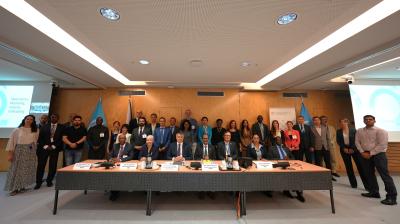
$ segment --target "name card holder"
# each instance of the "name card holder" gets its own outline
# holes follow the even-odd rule
[[[215,171],[219,171],[218,164],[202,164],[202,171],[206,172]]]
[[[136,170],[138,165],[137,163],[121,163],[120,166],[120,170]]]
[[[256,161],[252,161],[256,164],[256,168],[260,170],[269,170],[273,169],[273,162],[266,162]]]
[[[161,171],[179,171],[179,165],[167,164],[161,164]]]
[[[90,169],[92,164],[90,163],[75,163],[73,169],[74,170],[88,170]]]

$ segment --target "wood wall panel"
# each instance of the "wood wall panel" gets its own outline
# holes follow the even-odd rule
[[[222,118],[225,126],[232,118],[239,123],[243,119],[248,119],[250,123],[255,122],[258,114],[262,114],[267,122],[269,122],[268,113],[269,115],[268,107],[295,107],[297,114],[300,112],[301,102],[301,98],[286,98],[282,96],[282,92],[241,92],[236,89],[213,89],[217,91],[224,91],[225,97],[198,97],[197,94],[198,89],[182,88],[171,89],[165,88],[147,88],[146,91],[146,96],[132,96],[131,99],[133,103],[133,111],[142,110],[147,118],[154,112],[169,119],[170,116],[175,116],[179,121],[182,117],[185,110],[188,108],[192,109],[193,115],[197,120],[204,116],[208,116],[211,125],[214,125],[217,118]],[[56,112],[60,114],[60,120],[63,122],[67,121],[70,113],[77,113],[81,115],[86,125],[89,121],[90,117],[99,98],[102,97],[103,106],[109,127],[115,119],[124,123],[126,118],[128,100],[129,96],[118,96],[119,89],[93,90],[79,89],[60,89],[56,98],[54,107]],[[329,123],[337,127],[339,118],[346,117],[351,119],[353,116],[350,98],[341,92],[331,91],[307,91],[308,97],[304,98],[304,102],[311,115],[327,115],[329,118]],[[400,144],[390,144],[388,156],[390,169],[394,171],[400,171],[400,154],[399,150]],[[0,170],[4,170],[8,169],[8,164],[4,150],[7,139],[0,139],[0,162]],[[339,163],[339,172],[344,170],[343,163],[339,153],[336,152]]]

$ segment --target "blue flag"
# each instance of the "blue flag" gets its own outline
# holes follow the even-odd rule
[[[103,125],[106,126],[107,126],[107,123],[105,115],[103,110],[102,101],[100,97],[99,100],[93,113],[92,114],[88,128],[89,128],[96,125],[96,121],[97,117],[102,117],[103,119]]]
[[[312,119],[306,107],[305,106],[303,100],[302,103],[301,108],[300,115],[304,117],[305,123],[305,124],[310,125],[312,124]]]

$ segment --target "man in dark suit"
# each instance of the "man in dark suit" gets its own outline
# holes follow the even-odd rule
[[[160,160],[165,160],[166,158],[167,150],[170,144],[171,134],[170,129],[165,126],[166,121],[164,117],[160,117],[159,121],[161,126],[156,128],[154,133],[153,134],[154,138],[154,142],[155,146],[159,149],[159,153],[158,155]]]
[[[46,181],[49,188],[53,185],[52,181],[56,173],[57,168],[57,164],[59,152],[63,150],[63,143],[62,139],[63,129],[63,125],[58,123],[58,114],[51,114],[51,122],[44,125],[40,130],[38,140],[38,144],[37,153],[38,161],[36,177],[36,185],[33,189],[39,189],[41,186],[45,168],[49,157],[49,166],[48,173]]]
[[[132,145],[126,142],[126,136],[124,135],[119,135],[118,139],[120,143],[114,144],[113,150],[109,153],[109,158],[112,159],[113,159],[118,162],[123,162],[127,161],[132,160],[134,155],[134,151]]]
[[[168,150],[167,155],[167,159],[169,160],[173,159],[175,161],[180,162],[186,160],[192,160],[192,150],[190,145],[186,144],[183,142],[184,136],[184,134],[180,132],[176,134],[177,143],[171,143]]]
[[[231,133],[228,131],[227,130],[224,134],[224,141],[217,144],[217,159],[220,160],[225,160],[228,156],[232,157],[233,160],[237,160],[238,158],[238,154],[237,145],[235,142],[231,142]]]
[[[151,130],[149,127],[145,126],[146,120],[144,117],[140,117],[142,118],[139,118],[139,127],[135,128],[132,132],[131,140],[130,144],[132,145],[134,151],[134,155],[133,159],[136,160],[138,160],[139,152],[141,151],[142,147],[146,142],[146,139],[148,135],[151,135]]]
[[[306,157],[306,162],[311,163],[313,163],[313,152],[311,151],[313,147],[312,143],[313,141],[314,136],[310,126],[305,124],[304,121],[304,117],[300,115],[300,116],[297,117],[297,124],[292,128],[294,129],[298,131],[299,131],[300,135],[299,156],[301,158]]]
[[[276,144],[272,146],[270,152],[271,156],[270,157],[274,160],[283,160],[294,159],[294,157],[288,148],[284,145],[283,145],[280,137],[277,137],[275,138]],[[305,202],[305,199],[302,191],[296,191],[297,197],[296,197],[299,201],[304,202]],[[291,191],[284,191],[284,193],[287,197],[292,198],[294,198],[293,197],[290,192]]]
[[[136,113],[136,117],[129,122],[128,132],[131,134],[132,134],[132,132],[135,128],[139,127],[139,118],[143,116],[143,112],[141,111],[137,111]]]
[[[268,125],[267,125],[263,123],[263,119],[262,115],[258,115],[257,120],[257,122],[252,125],[252,133],[254,134],[258,134],[259,138],[260,136],[260,141],[261,143],[266,145],[269,138],[269,129]]]
[[[194,156],[194,160],[199,160],[203,159],[208,160],[214,160],[216,159],[215,150],[214,146],[208,143],[209,141],[208,136],[207,134],[203,134],[202,140],[202,144],[197,144]]]
[[[223,136],[226,131],[226,129],[222,127],[223,121],[222,119],[218,119],[217,118],[216,123],[217,126],[212,129],[212,137],[211,142],[213,146],[216,146],[218,143],[223,141]]]
[[[154,135],[156,128],[160,127],[160,125],[161,124],[157,123],[157,114],[153,113],[151,114],[150,123],[146,125],[149,129],[150,128],[152,136],[153,135]]]
[[[125,162],[133,159],[133,150],[132,146],[128,143],[126,141],[126,136],[124,135],[119,135],[118,139],[119,143],[115,144],[114,145],[113,149],[109,154],[109,158],[112,159],[117,162]],[[110,191],[110,193],[109,200],[114,201],[119,197],[119,191]]]
[[[175,117],[171,117],[169,123],[170,121],[170,125],[169,127],[171,134],[171,141],[169,142],[176,142],[176,134],[180,131],[178,126],[176,126],[176,119]]]

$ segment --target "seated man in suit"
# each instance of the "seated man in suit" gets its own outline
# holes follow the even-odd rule
[[[126,141],[126,136],[124,135],[119,135],[119,143],[115,144],[114,145],[113,150],[109,153],[109,158],[112,159],[117,162],[123,162],[128,161],[133,159],[133,151],[132,146],[128,143]],[[116,201],[119,196],[119,191],[110,191],[110,194],[109,199],[112,201]]]
[[[272,146],[270,151],[271,155],[271,158],[275,160],[283,160],[294,159],[294,158],[290,151],[286,146],[282,144],[281,139],[280,137],[276,137],[276,145]],[[304,202],[305,202],[305,197],[304,199],[302,191],[296,191],[297,197],[296,197],[299,201]],[[293,197],[289,191],[284,191],[284,194],[290,198],[294,198]]]
[[[178,132],[176,135],[177,142],[171,143],[168,150],[167,155],[167,159],[169,160],[173,159],[172,160],[177,162],[181,162],[185,160],[191,160],[192,158],[192,151],[191,146],[186,144],[183,142],[184,136],[185,135],[181,132]]]
[[[142,147],[146,142],[146,139],[148,135],[151,135],[151,129],[144,124],[146,124],[146,120],[144,117],[140,117],[142,118],[139,118],[139,127],[135,128],[132,132],[131,141],[131,145],[133,146],[134,150],[134,155],[133,159],[138,160],[139,158],[139,152],[141,151]]]
[[[198,144],[196,147],[195,153],[194,156],[194,160],[203,160],[201,159],[210,160],[215,160],[216,156],[215,153],[215,149],[213,145],[211,144],[209,144],[209,138],[207,134],[203,134],[202,139],[202,144]],[[213,192],[199,192],[198,196],[200,200],[201,199],[205,199],[205,196],[207,193],[208,197],[209,197],[214,200],[215,198],[215,193]]]
[[[160,117],[159,122],[160,126],[156,128],[153,134],[154,138],[154,143],[157,147],[159,150],[158,156],[159,156],[158,160],[165,160],[166,158],[167,149],[168,149],[170,143],[171,135],[170,129],[165,126],[166,124],[166,120],[164,117]]]
[[[233,160],[237,160],[238,158],[238,154],[237,145],[235,142],[231,142],[231,133],[228,131],[227,130],[224,134],[224,141],[217,144],[217,160],[226,160],[228,156],[232,157]]]
[[[139,159],[141,160],[145,160],[148,155],[150,154],[153,161],[158,159],[159,150],[154,143],[154,138],[152,135],[148,135],[146,139],[146,144],[143,145],[141,150],[139,154]]]
[[[201,159],[210,160],[215,160],[216,156],[215,155],[215,150],[214,146],[208,143],[209,142],[209,138],[207,134],[203,134],[202,139],[202,144],[198,144],[196,147],[195,153],[194,156],[194,160],[203,160]]]

